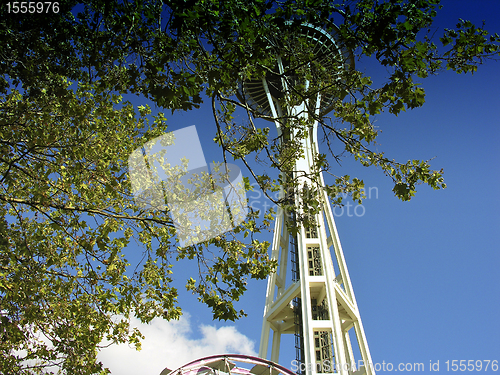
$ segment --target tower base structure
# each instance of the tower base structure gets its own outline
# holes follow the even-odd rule
[[[271,51],[276,53],[276,69],[261,79],[251,78],[242,82],[238,96],[243,103],[254,112],[275,123],[282,146],[301,147],[301,155],[291,170],[283,171],[281,178],[295,188],[293,192],[282,192],[281,199],[294,203],[292,213],[279,208],[276,219],[271,257],[278,262],[278,270],[269,276],[267,289],[259,354],[278,364],[282,334],[295,335],[296,373],[300,375],[331,374],[354,375],[374,375],[372,362],[358,308],[322,175],[317,162],[319,154],[317,137],[318,119],[334,109],[347,94],[347,79],[355,63],[352,54],[336,37],[336,29],[330,33],[305,22],[299,26],[291,22],[281,35],[268,38]],[[304,202],[313,202],[315,207],[305,207]]]
[[[267,358],[270,350],[270,360],[279,364],[280,343],[283,334],[293,334],[295,338],[296,361],[294,366],[297,374],[311,375],[322,373],[369,375],[374,374],[371,357],[357,304],[331,209],[326,194],[322,193],[317,197],[323,209],[311,219],[315,227],[307,229],[302,225],[298,225],[298,234],[291,235],[286,227],[297,225],[294,214],[287,214],[284,210],[279,209],[275,224],[272,252],[272,258],[278,260],[278,270],[269,276],[267,289],[259,354],[261,358]],[[286,287],[287,273],[287,266],[291,262],[291,284]],[[356,359],[355,354],[361,356]]]
[[[298,187],[292,194],[288,193],[289,199],[295,199],[295,207],[303,207],[297,212],[287,212],[280,208],[276,218],[271,258],[278,261],[278,270],[269,276],[267,290],[259,354],[263,358],[267,358],[269,350],[269,342],[272,336],[270,360],[279,364],[280,341],[283,334],[295,334],[296,362],[297,374],[302,375],[326,374],[373,375],[374,371],[358,307],[339,238],[332,210],[321,171],[316,170],[314,161],[318,154],[317,128],[318,124],[315,120],[309,128],[307,137],[301,139],[301,147],[305,155],[297,161],[293,173],[287,178],[293,178]],[[302,118],[307,123],[308,115],[306,103],[290,108],[287,115]],[[310,193],[319,206],[319,211],[308,210],[300,199]],[[289,258],[291,265],[291,284],[286,286]],[[318,94],[316,111],[319,112],[320,99]],[[306,217],[309,225],[302,225]],[[280,134],[280,123],[275,123]],[[280,113],[280,108],[271,108]],[[293,233],[288,228],[294,228]]]

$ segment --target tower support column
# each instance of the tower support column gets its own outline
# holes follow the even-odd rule
[[[322,187],[324,182],[320,172],[319,188],[311,189],[309,176],[313,175],[314,156],[317,151],[316,138],[316,123],[311,128],[308,137],[302,140],[305,155],[297,161],[294,177],[298,182],[298,191],[308,190],[320,204],[320,212],[309,217],[313,224],[311,228],[305,228],[302,224],[292,221],[295,215],[309,215],[305,212],[287,213],[280,209],[277,216],[272,248],[272,258],[278,261],[278,271],[269,276],[264,317],[260,356],[266,358],[271,329],[273,336],[270,359],[276,362],[279,358],[280,344],[282,334],[295,334],[296,360],[300,367],[297,372],[302,375],[328,374],[357,375],[374,375],[371,358],[361,320],[337,231],[332,210],[327,196]],[[284,286],[287,277],[287,255],[291,255],[292,279],[290,285]],[[288,233],[287,226],[295,226],[297,234],[292,236]],[[300,107],[295,107],[296,115],[301,116],[305,111]],[[295,194],[296,206],[302,207],[299,194]],[[368,365],[358,368],[360,362]]]

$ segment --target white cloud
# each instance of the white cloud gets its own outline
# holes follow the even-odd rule
[[[255,355],[254,342],[231,326],[216,327],[201,324],[195,332],[191,329],[190,314],[184,313],[180,320],[168,322],[160,319],[155,319],[149,325],[142,324],[137,320],[132,320],[132,326],[137,326],[145,338],[142,342],[142,350],[138,351],[127,345],[112,345],[99,353],[99,359],[103,362],[104,366],[109,368],[113,375],[159,375],[162,370],[167,367],[173,370],[191,361],[205,356],[224,353]]]

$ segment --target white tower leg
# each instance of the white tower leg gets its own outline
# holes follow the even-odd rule
[[[324,373],[367,375],[374,374],[372,362],[358,308],[328,198],[324,190],[320,188],[316,197],[321,206],[320,212],[312,217],[316,226],[310,230],[299,224],[297,236],[290,236],[287,230],[287,226],[293,218],[281,209],[277,213],[272,249],[272,258],[278,260],[278,271],[269,275],[259,355],[264,359],[268,356],[268,346],[272,331],[273,335],[270,360],[279,362],[280,341],[282,334],[296,334],[297,359],[301,362],[300,374],[309,375]],[[308,138],[303,141],[304,157],[296,162],[295,176],[299,181],[299,189],[304,189],[309,182],[303,176],[312,173],[313,155],[317,152],[316,125],[315,123]],[[291,285],[285,287],[288,254],[292,255],[292,262],[298,262],[298,267],[293,272]],[[354,331],[361,358],[355,358],[350,332]],[[292,114],[303,116],[305,105],[292,108]],[[323,177],[320,176],[320,187],[324,185]],[[338,272],[335,271],[334,262],[336,263]],[[359,366],[362,362],[367,366]]]

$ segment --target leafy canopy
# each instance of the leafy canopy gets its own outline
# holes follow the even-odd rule
[[[247,278],[264,279],[276,266],[267,254],[269,243],[258,240],[257,234],[271,225],[272,211],[259,220],[259,212],[252,212],[245,222],[230,232],[186,249],[178,246],[172,221],[165,210],[143,210],[133,202],[126,161],[129,155],[144,143],[169,131],[164,113],[152,116],[149,106],[133,107],[122,95],[135,94],[171,112],[194,110],[205,101],[214,108],[214,139],[220,146],[224,157],[242,161],[261,189],[274,201],[289,210],[301,211],[287,196],[275,199],[269,192],[297,190],[292,170],[301,152],[299,138],[308,136],[310,122],[288,113],[277,119],[284,130],[282,139],[270,139],[268,128],[258,128],[253,120],[266,117],[235,97],[239,82],[267,76],[288,80],[289,92],[280,100],[291,105],[316,96],[317,92],[339,98],[334,103],[333,118],[317,118],[331,154],[317,154],[315,173],[308,177],[318,182],[320,170],[328,171],[328,160],[337,159],[341,153],[350,154],[364,166],[378,165],[393,181],[395,196],[408,201],[415,193],[417,184],[425,183],[436,189],[445,187],[441,171],[432,170],[427,161],[396,162],[370,149],[378,135],[371,122],[382,110],[397,113],[424,105],[425,91],[416,81],[446,69],[472,74],[483,61],[498,55],[500,38],[464,20],[434,40],[432,21],[439,9],[439,0],[347,1],[185,0],[85,1],[60,1],[59,13],[7,14],[6,6],[0,9],[0,327],[0,366],[5,373],[29,374],[56,371],[74,374],[107,373],[95,357],[103,339],[140,345],[141,333],[128,326],[131,315],[146,323],[157,317],[176,319],[181,313],[171,279],[176,259],[188,258],[199,263],[200,275],[186,275],[187,287],[212,309],[214,318],[234,320],[245,314],[234,306],[246,289]],[[391,72],[386,83],[376,88],[369,77],[354,69],[334,71],[323,68],[302,40],[293,37],[305,21],[330,33],[357,58],[372,56]],[[359,201],[363,198],[363,180],[339,175],[326,189],[334,204],[342,204],[342,192]],[[289,70],[310,80],[310,85],[276,70],[276,54],[287,58]],[[144,250],[139,264],[129,264],[125,250],[134,242]],[[250,168],[249,159],[258,155],[270,165],[270,172]],[[301,201],[310,210],[319,209],[313,193]],[[235,122],[233,114],[238,110],[248,114],[247,122]],[[269,45],[277,35],[283,42]],[[330,147],[335,139],[340,146]]]

